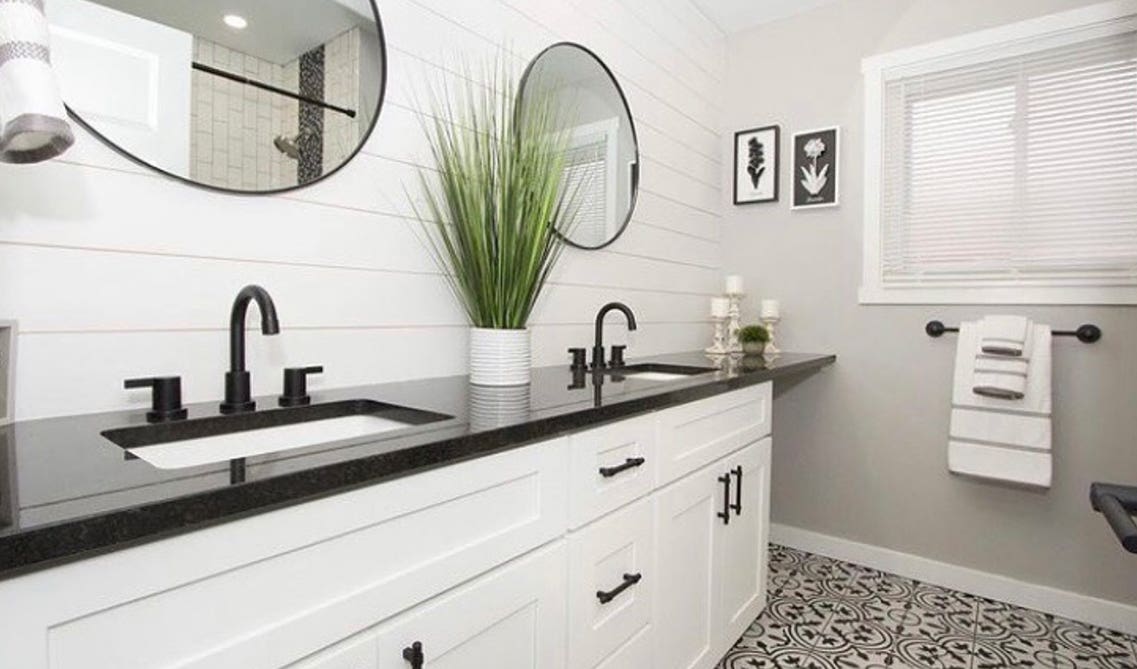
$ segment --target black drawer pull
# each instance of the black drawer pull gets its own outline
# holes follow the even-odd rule
[[[596,595],[601,604],[607,604],[633,585],[637,584],[643,578],[640,572],[635,574],[624,574],[622,584],[609,591],[597,591]]]
[[[731,474],[729,473],[722,476],[718,477],[718,481],[724,485],[723,511],[716,514],[723,521],[725,525],[729,525],[730,519],[730,512],[732,508],[730,500]]]
[[[403,659],[411,665],[412,669],[423,669],[425,661],[422,644],[421,642],[416,641],[410,646],[403,649],[402,654]]]
[[[599,473],[606,478],[612,477],[624,471],[642,466],[647,461],[642,457],[637,457],[633,458],[629,458],[622,464],[615,466],[599,468]]]
[[[737,478],[735,494],[735,503],[730,506],[738,516],[742,514],[742,488],[743,466],[738,466],[732,471]]]

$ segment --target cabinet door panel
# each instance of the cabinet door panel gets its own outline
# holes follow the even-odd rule
[[[655,641],[654,666],[660,669],[687,669],[704,666],[715,659],[710,658],[718,631],[715,627],[717,610],[713,598],[714,559],[717,513],[722,507],[721,487],[717,481],[718,472],[708,468],[689,476],[658,492],[654,498],[656,541],[656,577],[653,595],[653,622]]]
[[[569,539],[569,660],[572,667],[592,667],[619,648],[651,620],[651,593],[654,586],[651,507],[649,500],[642,500],[572,534]],[[640,579],[606,602],[601,602],[596,594],[601,591],[609,592],[624,585],[628,576]]]
[[[652,662],[652,629],[649,625],[638,632],[622,646],[593,669],[654,669]]]
[[[740,502],[740,511],[732,510],[731,523],[717,526],[718,581],[720,609],[718,626],[723,636],[723,652],[737,640],[758,615],[765,605],[766,565],[770,468],[770,438],[748,447],[728,460],[728,469],[732,478],[731,501]],[[740,466],[742,477],[738,476]]]
[[[403,650],[421,642],[424,659],[422,667],[430,669],[467,669],[478,667],[501,669],[560,669],[565,666],[566,590],[566,553],[564,540],[493,571],[469,583],[429,601],[383,626],[378,643],[379,669],[408,669],[413,665],[403,658]]]

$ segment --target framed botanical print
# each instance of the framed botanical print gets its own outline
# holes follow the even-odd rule
[[[800,209],[837,206],[839,202],[839,176],[838,172],[839,140],[839,127],[827,128],[793,133],[793,183],[791,209]]]
[[[736,132],[734,138],[734,205],[769,202],[776,202],[779,196],[778,183],[779,176],[780,126],[775,125]]]

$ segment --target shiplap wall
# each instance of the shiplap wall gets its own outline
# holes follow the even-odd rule
[[[142,406],[147,397],[120,389],[124,377],[158,374],[181,374],[187,402],[218,399],[227,358],[226,326],[232,297],[246,283],[260,283],[274,295],[283,328],[282,336],[266,338],[249,333],[249,362],[256,394],[279,393],[281,366],[323,363],[327,370],[316,389],[465,372],[467,336],[466,322],[420,243],[404,190],[427,154],[415,108],[426,80],[460,80],[464,65],[490,61],[504,46],[518,71],[541,48],[562,39],[584,42],[606,60],[621,81],[636,120],[642,155],[642,186],[637,210],[626,234],[606,251],[568,251],[532,321],[536,365],[561,363],[567,347],[590,345],[593,314],[603,302],[619,298],[634,307],[641,327],[631,340],[634,356],[693,349],[705,346],[707,298],[720,288],[721,167],[718,100],[724,67],[724,36],[686,0],[470,0],[378,0],[388,43],[388,94],[376,131],[356,160],[328,181],[281,197],[240,197],[202,191],[149,174],[84,135],[64,158],[44,165],[0,168],[0,318],[20,319],[16,396],[20,419]],[[623,326],[615,326],[612,339],[622,341]]]

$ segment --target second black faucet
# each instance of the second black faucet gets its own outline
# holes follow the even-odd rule
[[[612,302],[602,306],[597,315],[595,325],[595,338],[592,356],[591,369],[600,370],[607,367],[608,363],[605,359],[605,352],[603,342],[603,334],[604,320],[607,314],[612,311],[620,311],[626,317],[629,331],[635,331],[637,327],[635,316],[631,309],[623,303]],[[622,346],[613,346],[613,353],[611,362],[613,366],[623,366],[623,352],[626,347]]]
[[[251,397],[251,382],[250,375],[246,368],[245,343],[245,323],[249,302],[256,301],[261,317],[261,332],[267,336],[277,335],[280,331],[275,306],[271,297],[265,289],[256,285],[250,285],[243,288],[236,297],[232,307],[230,321],[230,368],[225,377],[225,399],[220,406],[221,413],[227,414],[248,412],[255,410],[256,404]]]

